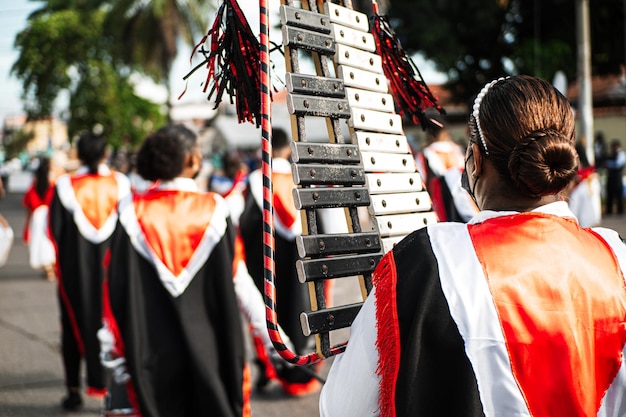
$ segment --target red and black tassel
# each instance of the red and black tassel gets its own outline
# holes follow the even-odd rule
[[[208,72],[203,92],[208,92],[209,101],[215,94],[215,109],[220,105],[224,92],[230,97],[230,102],[235,104],[239,123],[246,121],[253,123],[259,128],[261,121],[260,74],[260,44],[250,27],[243,12],[235,0],[224,0],[209,31],[196,46],[193,50],[192,55],[198,53],[205,57],[203,61],[192,69],[183,79],[186,80],[199,68],[206,65]],[[204,48],[208,41],[209,49]]]
[[[411,119],[413,123],[420,124],[424,130],[430,123],[424,112],[428,108],[434,107],[440,114],[445,114],[443,107],[437,103],[437,99],[430,90],[424,81],[418,68],[402,48],[400,41],[389,23],[387,17],[379,14],[377,2],[373,1],[374,14],[371,19],[371,32],[374,37],[378,53],[381,57],[384,72],[389,82],[390,92],[393,96],[399,112],[402,116]]]

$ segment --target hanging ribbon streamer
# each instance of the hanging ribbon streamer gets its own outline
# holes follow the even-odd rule
[[[205,58],[182,79],[186,80],[201,67],[206,66],[208,72],[204,86],[203,93],[208,91],[208,96],[209,101],[215,94],[215,109],[219,106],[225,92],[230,98],[230,102],[235,104],[239,123],[246,122],[255,123],[258,128],[261,123],[260,70],[260,45],[236,0],[224,0],[219,9],[213,24],[208,32],[195,47],[192,52],[192,58],[197,52]],[[204,48],[208,40],[209,49]],[[185,93],[186,88],[179,98]]]
[[[437,99],[432,93],[424,81],[419,70],[412,60],[405,53],[397,36],[391,27],[386,16],[380,15],[377,2],[373,0],[373,6],[374,14],[371,19],[371,32],[374,37],[378,53],[382,59],[382,66],[390,86],[390,92],[394,97],[395,102],[399,108],[398,110],[401,115],[410,119],[415,123],[421,125],[425,130],[431,122],[424,113],[425,109],[433,107],[441,114],[445,114],[445,110],[437,103]]]

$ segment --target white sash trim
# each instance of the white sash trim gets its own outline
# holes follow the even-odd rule
[[[278,235],[287,240],[295,240],[296,237],[302,235],[302,226],[300,218],[300,211],[296,211],[296,218],[292,226],[288,227],[282,223],[279,217],[274,212],[274,225],[275,231]],[[261,212],[263,211],[263,176],[261,170],[255,170],[249,176],[249,181],[250,191]],[[290,173],[289,162],[283,159],[275,159],[273,162],[273,171],[283,173]]]
[[[600,417],[626,417],[626,346],[624,346],[621,367],[616,377],[605,394],[598,415]],[[613,230],[601,227],[592,229],[597,233],[610,245],[617,260],[626,281],[626,245],[621,241],[617,232]]]
[[[106,220],[100,229],[96,229],[86,217],[82,208],[78,202],[73,188],[71,184],[71,176],[67,174],[58,178],[56,184],[59,200],[66,210],[73,215],[73,219],[77,227],[80,234],[89,241],[95,244],[101,243],[109,238],[115,229],[118,216],[117,210],[113,211]],[[116,172],[114,174],[118,187],[118,201],[130,194],[130,183],[127,177],[120,173]]]
[[[465,343],[465,350],[475,372],[481,401],[486,417],[507,416],[531,416],[526,404],[514,378],[500,323],[487,282],[471,241],[466,225],[458,223],[439,223],[427,228],[438,264],[442,288],[449,305],[451,315],[454,320]]]
[[[156,189],[161,190],[174,190],[178,191],[199,192],[199,189],[196,182],[192,178],[177,177],[170,181],[160,182],[157,183]]]
[[[491,294],[487,282],[471,241],[466,225],[451,223],[441,223],[427,227],[434,253],[438,262],[441,284],[453,318],[465,343],[465,349],[476,375],[481,400],[486,417],[499,416],[531,416],[529,411],[513,376],[504,338]],[[598,416],[607,417],[626,417],[626,365],[624,360],[617,376],[605,394]],[[624,274],[626,270],[626,248],[615,231],[604,228],[593,228],[612,249]],[[534,211],[575,219],[565,202],[557,202],[540,207]],[[471,222],[476,223],[483,220],[512,213],[508,212],[480,212]],[[623,354],[626,359],[626,345]]]
[[[256,170],[249,174],[249,185],[251,194],[258,206],[262,211],[263,207],[263,176],[261,170]]]
[[[210,223],[207,228],[200,243],[194,252],[188,264],[176,277],[157,256],[149,245],[142,231],[134,209],[132,195],[120,202],[120,221],[130,239],[131,243],[138,253],[152,264],[156,269],[163,286],[175,298],[179,296],[184,292],[198,272],[206,262],[215,247],[225,234],[227,226],[228,207],[223,198],[216,194],[215,198],[217,203]]]
[[[46,234],[49,217],[49,207],[44,204],[36,208],[32,213],[28,226],[30,233],[28,244],[30,266],[34,269],[39,269],[55,263],[55,250],[53,244]]]
[[[112,171],[110,169],[106,164],[99,164],[97,168],[97,174],[100,175],[105,176],[110,175]],[[90,172],[89,167],[83,165],[78,168],[74,174],[75,176],[89,174]]]

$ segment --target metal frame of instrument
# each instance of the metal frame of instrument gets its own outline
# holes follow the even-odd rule
[[[366,15],[352,9],[351,0],[345,0],[342,5],[314,0],[303,0],[299,9],[292,0],[282,0],[280,15],[286,59],[287,103],[292,122],[292,171],[295,187],[293,191],[296,207],[303,215],[303,235],[296,239],[300,259],[297,269],[300,282],[309,284],[312,311],[302,312],[301,319],[304,335],[316,335],[317,351],[304,356],[298,355],[286,348],[277,330],[274,282],[271,204],[264,210],[266,267],[265,297],[269,333],[279,354],[286,360],[297,365],[313,363],[345,351],[346,342],[332,346],[330,332],[351,326],[363,302],[337,306],[328,306],[324,290],[324,280],[358,276],[361,288],[361,297],[363,301],[372,289],[371,276],[379,260],[395,243],[414,230],[437,221],[429,196],[425,189],[403,130],[401,116],[395,113],[393,98],[390,94]],[[318,222],[318,209],[343,208],[350,233],[321,234]],[[307,117],[325,117],[328,130],[328,143],[308,142],[305,127]],[[267,197],[271,196],[271,148],[269,144],[271,127],[263,129],[263,165]],[[316,75],[305,74],[299,69],[302,54],[310,55],[316,67]],[[363,231],[358,207],[367,207],[373,230]],[[263,121],[269,121],[269,97],[265,97],[261,104],[265,111]],[[347,123],[350,135],[346,138],[339,123]],[[269,83],[269,75],[264,73],[265,81]],[[264,38],[262,18],[262,52]]]

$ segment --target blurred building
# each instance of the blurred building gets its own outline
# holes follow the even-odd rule
[[[594,119],[594,132],[603,132],[605,137],[610,140],[614,138],[622,141],[622,145],[626,148],[626,73],[604,76],[592,76],[593,113]],[[575,110],[577,106],[579,89],[577,83],[570,85],[567,91],[567,97]]]
[[[622,144],[626,147],[626,71],[625,73],[605,76],[596,76],[592,77],[594,132],[603,132],[606,138],[614,138],[622,140]],[[465,143],[467,139],[467,126],[470,110],[469,105],[461,103],[456,103],[451,100],[451,94],[441,85],[428,85],[432,92],[446,111],[446,119],[449,125],[449,129],[454,140],[460,143]],[[425,136],[420,126],[405,122],[405,131],[418,146],[424,143]],[[578,105],[578,93],[579,87],[577,83],[571,83],[566,89],[566,95],[575,113]],[[577,126],[577,137],[581,135],[578,116],[576,116]]]
[[[34,155],[51,152],[53,150],[65,149],[69,148],[68,136],[66,123],[54,117],[50,117],[42,120],[28,121],[27,115],[9,115],[3,120],[2,131],[2,140],[1,144],[6,148],[25,137],[29,137],[23,146],[24,151],[29,155]]]
[[[226,100],[216,109],[213,102],[184,103],[176,104],[172,107],[170,116],[173,122],[182,123],[194,130],[198,135],[203,154],[208,157],[219,153],[226,149],[236,149],[251,151],[262,148],[261,129],[249,122],[239,123],[234,106]],[[603,132],[606,138],[620,138],[626,148],[626,69],[624,74],[619,74],[592,78],[594,128],[596,132]],[[12,142],[21,133],[32,134],[32,138],[27,141],[25,148],[27,154],[34,155],[60,149],[66,150],[70,149],[66,124],[55,117],[36,121],[27,121],[26,115],[8,115],[2,122],[0,137],[0,151]],[[442,85],[430,84],[429,88],[446,111],[446,119],[453,139],[462,144],[467,140],[467,124],[469,113],[469,104],[452,102],[451,94]],[[288,113],[286,102],[286,89],[273,93],[272,102],[272,125],[291,132],[291,117]],[[328,141],[328,132],[325,119],[307,117],[305,130],[309,141]],[[424,143],[425,135],[421,127],[404,120],[404,130],[411,143],[418,148]],[[573,83],[568,86],[566,95],[575,111],[578,98],[578,85]],[[345,136],[350,131],[343,119],[340,123]]]

